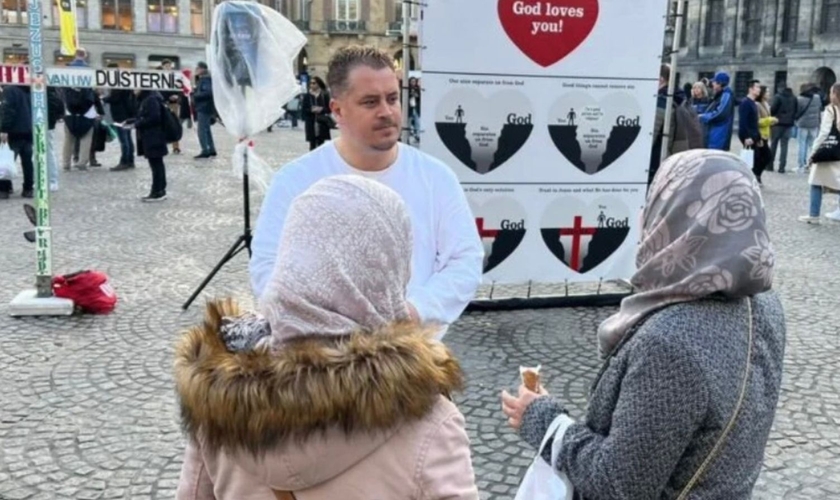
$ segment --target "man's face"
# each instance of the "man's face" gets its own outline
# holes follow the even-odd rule
[[[388,68],[376,70],[367,66],[358,66],[350,71],[346,90],[334,98],[331,104],[331,109],[339,125],[343,136],[347,136],[351,140],[369,148],[380,151],[387,151],[393,148],[399,139],[401,124],[401,106],[399,97],[400,89],[395,72]]]
[[[164,63],[163,65],[163,69],[168,71],[172,69],[172,63]]]
[[[715,81],[712,82],[712,87],[715,93],[717,94],[721,92],[723,88],[723,86],[719,83]]]
[[[759,83],[755,83],[757,84],[752,85],[749,90],[749,96],[755,99],[756,98],[760,95],[761,88]]]

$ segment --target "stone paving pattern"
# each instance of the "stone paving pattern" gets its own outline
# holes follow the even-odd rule
[[[0,283],[0,382],[0,499],[172,499],[177,484],[184,441],[179,430],[171,372],[172,345],[181,330],[199,319],[202,298],[186,313],[179,307],[242,231],[241,184],[231,175],[228,157],[198,163],[190,158],[198,151],[193,129],[183,143],[184,156],[168,156],[169,200],[159,204],[140,204],[139,197],[149,192],[150,172],[141,158],[135,171],[113,173],[103,169],[62,174],[61,189],[53,198],[54,270],[60,274],[93,267],[108,273],[121,300],[113,315],[63,318],[12,319],[6,306],[16,293],[32,284],[34,271],[34,247],[20,236],[27,227],[19,196],[0,202]],[[837,498],[840,493],[840,361],[837,348],[840,310],[835,292],[840,289],[840,225],[807,226],[796,221],[808,206],[805,176],[766,174],[765,194],[778,262],[776,283],[785,304],[788,322],[788,341],[783,392],[766,455],[766,466],[754,493],[757,499],[798,499]],[[469,380],[468,390],[459,399],[472,439],[475,466],[483,500],[511,498],[534,453],[506,425],[499,410],[499,390],[517,387],[519,364],[543,364],[548,389],[564,398],[574,416],[582,415],[590,383],[599,366],[594,335],[597,324],[615,310],[611,307],[469,313],[451,328],[447,340],[463,360]],[[258,152],[273,165],[280,165],[307,149],[300,131],[276,130],[257,139]],[[205,293],[205,297],[237,296],[250,301],[246,259],[241,255],[224,267]],[[219,151],[227,156],[234,142],[219,126],[214,128]],[[118,146],[113,143],[101,158],[106,167],[116,162]],[[563,287],[542,287],[536,293],[563,293]],[[522,294],[522,290],[500,288],[495,293]],[[825,200],[824,210],[834,209],[834,197]],[[253,206],[256,214],[261,196],[257,195]]]

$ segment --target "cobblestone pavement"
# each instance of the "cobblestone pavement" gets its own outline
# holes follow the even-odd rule
[[[171,372],[172,345],[179,331],[199,318],[199,305],[184,313],[181,304],[239,234],[242,225],[240,183],[230,175],[228,158],[200,162],[190,159],[198,150],[193,134],[188,132],[183,156],[167,158],[170,200],[159,204],[141,204],[138,198],[148,192],[151,177],[143,159],[134,171],[115,173],[102,169],[62,174],[61,189],[54,197],[54,268],[59,274],[92,267],[108,272],[121,299],[116,312],[108,316],[41,319],[11,319],[6,306],[16,293],[30,285],[34,271],[34,248],[20,236],[27,227],[19,197],[0,202],[1,239],[0,271],[0,379],[3,385],[0,412],[0,499],[173,499],[180,467],[183,439],[178,428]],[[837,354],[840,313],[833,290],[840,289],[838,249],[840,225],[806,226],[795,221],[807,206],[807,188],[804,176],[767,174],[765,191],[778,258],[777,283],[786,307],[788,322],[787,363],[781,402],[755,499],[838,498],[840,490],[840,360]],[[469,314],[450,330],[447,340],[464,360],[470,386],[459,402],[467,418],[478,479],[485,499],[510,499],[533,454],[506,426],[499,412],[498,392],[504,387],[515,388],[519,364],[544,364],[548,389],[565,399],[575,417],[583,413],[588,388],[598,366],[593,331],[612,307]],[[257,139],[258,152],[276,166],[304,151],[302,132],[278,130]],[[208,296],[249,296],[245,256],[240,256],[226,266],[207,290]],[[228,155],[234,142],[216,127],[219,151]],[[115,143],[100,158],[108,167],[117,160]]]

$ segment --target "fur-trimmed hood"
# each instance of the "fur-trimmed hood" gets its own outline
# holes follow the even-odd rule
[[[265,350],[236,353],[227,350],[218,333],[222,316],[239,316],[239,308],[232,300],[209,303],[204,324],[190,330],[178,341],[175,356],[175,382],[180,401],[182,424],[187,433],[201,443],[205,450],[242,450],[257,455],[292,441],[300,443],[316,433],[325,435],[337,429],[347,434],[370,433],[385,431],[424,416],[440,401],[440,396],[462,389],[463,377],[460,365],[445,346],[433,338],[435,330],[406,324],[392,326],[373,333],[357,333],[343,337],[309,337],[289,342],[278,353]]]

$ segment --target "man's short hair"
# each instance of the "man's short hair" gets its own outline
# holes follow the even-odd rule
[[[746,88],[750,89],[754,86],[758,84],[760,84],[760,80],[754,79],[755,80],[750,80],[748,83],[748,87]]]
[[[350,45],[339,49],[328,62],[327,83],[333,95],[339,95],[347,90],[348,82],[348,76],[351,70],[359,66],[366,66],[376,70],[388,68],[395,71],[394,59],[386,52],[373,46]]]
[[[670,66],[667,64],[662,64],[660,67],[660,78],[666,81],[670,81],[671,70]]]
[[[86,49],[82,47],[78,47],[75,52],[75,57],[78,58],[82,59],[86,59],[87,55],[87,53]]]

